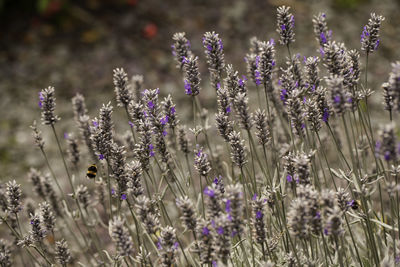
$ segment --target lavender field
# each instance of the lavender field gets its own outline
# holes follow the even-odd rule
[[[32,26],[19,21],[1,37],[0,68],[5,75],[1,81],[0,156],[3,173],[0,182],[0,266],[347,266],[400,266],[400,134],[399,129],[400,93],[399,4],[393,1],[250,1],[182,3],[174,9],[172,3],[154,1],[75,2],[39,1],[40,13],[30,13]],[[2,20],[8,19],[5,10],[15,8],[8,1],[0,2]],[[18,30],[29,27],[22,35]]]

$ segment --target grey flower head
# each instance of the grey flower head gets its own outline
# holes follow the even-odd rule
[[[230,93],[224,86],[217,91],[217,96],[218,112],[223,114],[227,116],[229,116],[229,114],[232,110],[231,109],[231,105],[230,100],[231,102],[230,95],[231,91]]]
[[[280,37],[280,43],[283,45],[288,45],[296,40],[293,38],[295,37],[294,28],[294,21],[295,23],[294,16],[289,12],[290,8],[291,7],[281,6],[277,8],[277,32],[279,33]]]
[[[37,128],[37,125],[36,120],[34,120],[32,126],[30,126],[33,131],[33,135],[35,143],[37,146],[39,148],[43,150],[44,148],[45,143],[42,136],[42,132]]]
[[[31,228],[30,234],[35,242],[39,242],[43,240],[43,239],[46,235],[46,231],[43,229],[42,229],[40,217],[38,214],[31,214],[30,220]]]
[[[161,102],[164,114],[165,114],[165,118],[164,116],[165,121],[168,125],[170,129],[174,130],[177,125],[178,125],[179,121],[177,117],[176,110],[176,106],[173,101],[171,96],[170,93],[167,97],[166,96],[162,102]]]
[[[314,98],[308,99],[306,100],[305,105],[306,113],[306,117],[310,127],[313,131],[317,132],[319,131],[321,127],[321,123],[323,116],[318,106],[318,102],[316,101],[316,97],[312,97]]]
[[[8,207],[9,212],[16,214],[22,209],[22,201],[21,196],[22,198],[22,192],[19,183],[18,185],[14,179],[13,181],[9,181],[6,185],[6,195]]]
[[[309,238],[313,234],[319,234],[321,230],[321,215],[319,211],[319,194],[309,185],[304,186],[298,186],[298,197],[293,200],[290,207],[288,214],[288,225],[291,233],[297,237],[302,238]]]
[[[262,199],[258,198],[256,194],[255,194],[252,199],[251,206],[252,204],[252,216],[251,220],[253,227],[253,234],[257,243],[262,244],[267,241],[266,240],[266,232],[265,217],[264,219],[265,213],[265,206],[266,202]]]
[[[344,70],[343,71],[343,75],[344,81],[343,79],[344,86],[348,87],[349,88],[354,88],[357,84],[359,80],[360,76],[360,65],[359,58],[360,56],[358,51],[354,49],[347,52],[347,58],[346,56],[347,63]]]
[[[217,33],[213,32],[206,32],[203,37],[203,46],[204,46],[207,59],[208,67],[211,74],[211,79],[212,83],[216,90],[218,90],[222,77],[222,73],[225,67],[225,62],[223,50],[223,45],[222,41]]]
[[[384,99],[385,109],[388,110],[393,110],[400,111],[400,61],[391,64],[392,68],[392,69],[389,75],[388,81],[383,84],[382,86],[384,90]]]
[[[67,152],[69,157],[69,159],[74,166],[77,167],[80,159],[80,153],[78,145],[78,141],[75,137],[71,135],[66,135],[68,136],[67,140],[68,146]]]
[[[259,55],[251,53],[246,55],[245,59],[247,66],[247,73],[248,75],[254,83],[257,86],[261,84],[260,74],[258,69],[259,63],[259,59],[260,59]]]
[[[54,114],[56,104],[55,91],[54,87],[50,86],[49,87],[42,90],[39,94],[39,105],[42,111],[41,114],[41,119],[43,124],[49,125],[53,125],[60,119],[58,116]]]
[[[152,234],[156,234],[157,232],[160,228],[159,215],[155,202],[149,200],[146,196],[142,195],[135,200],[137,201],[136,205],[137,213],[146,230],[150,235]]]
[[[55,245],[55,252],[56,258],[59,264],[64,265],[66,265],[72,261],[71,255],[68,246],[67,242],[63,239],[61,240],[56,242]]]
[[[303,114],[302,109],[302,103],[299,97],[300,93],[300,91],[296,89],[293,90],[293,91],[288,94],[287,104],[287,108],[288,114],[291,124],[292,130],[295,135],[299,137],[303,137],[304,135],[304,129],[305,127]]]
[[[172,48],[172,52],[177,62],[177,68],[183,69],[185,63],[184,60],[192,55],[190,42],[189,41],[186,37],[184,32],[180,32],[182,33],[175,33],[172,38],[174,42],[175,43],[171,46]]]
[[[229,134],[232,133],[233,129],[233,123],[226,114],[221,111],[219,113],[215,114],[216,126],[218,130],[221,137],[223,137],[226,142],[229,142]]]
[[[275,52],[274,43],[272,39],[271,41],[265,42],[261,42],[259,43],[260,49],[260,53],[257,55],[259,56],[258,61],[258,67],[256,75],[257,76],[259,77],[261,83],[265,86],[271,82],[272,74],[272,70],[275,65]]]
[[[245,222],[243,216],[244,208],[242,187],[238,184],[234,184],[236,185],[231,185],[227,186],[226,191],[226,206],[225,210],[231,223],[231,232],[234,237],[236,235],[241,236],[244,230],[244,226]]]
[[[323,57],[324,61],[324,65],[328,70],[329,73],[333,75],[342,75],[342,74],[345,69],[347,62],[347,50],[344,44],[333,41],[328,41],[324,46],[324,53]]]
[[[153,128],[148,120],[143,120],[145,121],[139,121],[139,131],[140,135],[138,143],[135,144],[135,148],[134,153],[136,159],[140,161],[142,169],[146,172],[149,168],[149,165],[150,157],[154,156],[154,148],[151,142],[152,132]]]
[[[11,249],[10,245],[6,240],[2,239],[0,239],[0,265],[6,267],[11,267],[13,263],[12,260]]]
[[[44,198],[46,197],[44,189],[43,180],[43,178],[40,172],[37,170],[33,168],[31,168],[28,174],[28,176],[31,181],[32,182],[34,191],[39,197]]]
[[[178,131],[178,139],[179,147],[180,151],[181,151],[186,155],[188,155],[190,153],[189,146],[190,146],[189,141],[186,134],[186,127],[185,125],[183,126],[179,126]]]
[[[249,113],[249,107],[248,103],[249,99],[246,95],[245,93],[238,93],[234,101],[234,105],[241,128],[245,129],[246,130],[250,130],[253,124],[253,117],[252,113]]]
[[[211,171],[211,166],[208,157],[209,156],[205,153],[204,152],[202,147],[197,146],[195,152],[195,156],[194,163],[195,169],[199,172],[200,176],[206,177],[209,172]]]
[[[95,118],[92,122],[93,126],[91,127],[91,131],[92,135],[91,138],[93,142],[94,147],[98,154],[100,160],[104,158],[108,160],[110,155],[111,147],[113,139],[113,129],[114,127],[111,116],[113,111],[113,106],[112,108],[110,101],[107,105],[103,105],[100,111],[100,119],[98,120]]]
[[[89,206],[91,201],[91,197],[87,187],[81,184],[77,187],[76,192],[77,198],[79,202],[83,207],[85,210]]]
[[[223,204],[222,201],[222,194],[221,192],[217,187],[215,183],[214,183],[210,186],[206,186],[203,191],[203,192],[205,196],[206,210],[206,217],[210,218],[214,218],[219,217],[223,210],[222,207]]]
[[[231,102],[232,101],[233,102],[235,98],[240,91],[239,84],[239,80],[240,80],[238,72],[235,70],[234,70],[233,66],[229,64],[226,68],[227,76],[224,81],[225,87],[229,96]],[[243,87],[244,80],[241,81],[242,87]],[[218,90],[222,90],[221,88]],[[217,94],[219,93],[218,91]]]
[[[185,91],[186,95],[195,96],[199,94],[200,90],[200,80],[201,82],[200,74],[198,68],[198,57],[190,56],[189,58],[185,58],[183,62],[184,62],[184,83]]]
[[[127,164],[125,172],[126,172],[127,179],[128,183],[127,184],[128,188],[128,192],[130,192],[133,196],[137,197],[143,194],[144,189],[143,188],[141,184],[142,174],[142,169],[141,164],[139,161],[133,160],[131,163]]]
[[[364,26],[361,36],[361,50],[366,52],[367,54],[372,53],[376,50],[378,49],[380,42],[379,36],[381,23],[385,19],[384,17],[380,15],[376,15],[375,13],[371,13],[370,17],[368,21],[367,25]]]
[[[324,226],[324,234],[327,235],[331,235],[335,237],[337,237],[343,234],[344,230],[342,224],[342,220],[343,214],[341,210],[340,210],[338,206],[334,206],[334,208],[330,210],[328,216],[325,221]]]
[[[39,204],[41,220],[43,223],[47,232],[52,232],[55,226],[55,220],[56,220],[52,210],[50,206],[47,202],[44,202]]]
[[[231,148],[231,157],[233,162],[240,168],[241,168],[245,165],[247,161],[246,158],[246,154],[245,150],[244,141],[241,137],[240,133],[235,131],[232,131],[229,135],[229,141]]]
[[[314,92],[315,100],[317,104],[319,112],[322,114],[322,119],[324,122],[328,122],[331,111],[330,112],[330,107],[329,107],[326,95],[326,89],[322,87],[318,87]]]
[[[197,226],[196,210],[194,208],[192,201],[186,196],[176,200],[176,203],[178,207],[181,211],[182,212],[182,216],[180,217],[186,229],[193,231],[195,231]]]
[[[51,181],[50,180],[49,174],[45,174],[43,179],[42,180],[46,198],[50,203],[54,211],[57,215],[58,216],[63,216],[61,212],[61,208],[60,205],[59,200],[55,192]]]
[[[85,99],[83,95],[79,93],[77,93],[72,99],[72,103],[74,114],[75,121],[79,123],[80,119],[82,116],[86,116],[88,112],[87,107],[86,109]]]
[[[213,231],[212,234],[216,236],[214,238],[215,242],[214,245],[214,249],[216,257],[217,258],[224,264],[226,265],[227,264],[229,259],[230,259],[231,249],[231,239],[230,222],[231,224],[230,218],[226,215],[222,215],[220,216],[215,218],[214,221],[215,226]]]
[[[256,129],[256,134],[258,141],[258,143],[264,146],[270,142],[271,138],[270,132],[265,110],[257,109],[254,116],[254,121]]]
[[[176,230],[170,226],[166,226],[166,227],[161,229],[161,231],[159,245],[161,252],[161,262],[162,266],[167,267],[173,266],[175,264],[176,260],[175,256],[178,248],[179,244],[176,240]]]
[[[316,39],[319,43],[320,47],[323,48],[325,44],[331,41],[332,35],[332,31],[328,29],[327,23],[326,20],[326,14],[324,13],[319,13],[318,15],[314,15],[314,17],[312,21],[313,23],[314,32]]]
[[[346,191],[346,190],[342,188],[338,188],[337,192],[336,193],[336,198],[339,208],[344,212],[348,210],[350,201],[349,195]]]
[[[343,78],[339,76],[335,75],[326,78],[327,87],[328,87],[330,93],[328,103],[329,101],[329,105],[334,113],[339,116],[343,115],[344,113],[352,107],[352,102],[353,100],[350,93],[344,88],[343,83]]]
[[[141,91],[143,86],[144,80],[143,76],[141,75],[133,75],[130,82],[131,89],[133,94],[134,100],[136,103],[140,103],[141,101]]]
[[[379,132],[379,138],[377,142],[376,141],[375,153],[380,156],[384,158],[387,161],[391,161],[396,162],[397,158],[397,142],[395,133],[394,124],[389,124],[382,127],[382,128]]]
[[[207,221],[203,219],[200,219],[198,224],[197,227],[197,231],[198,243],[200,259],[201,264],[212,264],[212,263],[214,259],[214,251],[215,247],[213,246],[214,240],[215,235],[212,235],[211,230],[212,232],[212,225],[210,221]]]
[[[118,185],[117,196],[120,197],[124,194],[126,193],[127,187],[127,182],[128,184],[127,178],[125,166],[126,166],[126,155],[125,157],[126,152],[124,147],[120,146],[115,143],[113,143],[111,147],[111,150],[110,163],[112,171],[112,175],[115,179]]]
[[[260,42],[261,42],[256,36],[250,38],[250,52],[251,54],[255,54],[258,55],[261,51],[260,46]]]
[[[132,100],[133,98],[127,73],[125,72],[123,68],[117,68],[113,70],[113,82],[114,84],[117,103],[118,106],[127,108],[129,104]]]
[[[114,219],[109,221],[109,233],[116,246],[117,252],[122,257],[131,255],[133,252],[133,244],[131,236],[128,230],[125,226],[125,221],[122,219],[118,217],[114,217]]]
[[[305,61],[306,82],[306,84],[305,85],[309,92],[313,92],[318,88],[320,83],[319,72],[318,64],[319,62],[319,58],[317,57],[308,57]]]
[[[90,120],[89,116],[85,115],[80,117],[77,123],[80,131],[81,137],[84,141],[91,156],[95,162],[98,158],[96,154],[95,147],[92,138],[91,139],[92,133],[92,129],[90,125]]]

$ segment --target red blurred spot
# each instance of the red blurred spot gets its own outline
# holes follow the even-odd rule
[[[52,0],[54,1],[49,2],[44,11],[43,10],[43,15],[46,16],[50,16],[57,13],[61,10],[62,5],[61,1],[56,0]]]
[[[143,36],[147,39],[151,39],[155,37],[158,31],[158,27],[153,23],[148,23],[143,29]]]
[[[135,6],[137,4],[138,0],[126,0],[126,3],[131,6]]]

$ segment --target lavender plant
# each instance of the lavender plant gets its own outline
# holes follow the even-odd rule
[[[167,93],[165,89],[144,89],[142,76],[135,75],[130,80],[123,67],[113,70],[113,81],[116,101],[103,104],[97,118],[90,118],[83,94],[77,94],[72,100],[71,118],[75,121],[75,129],[68,129],[69,133],[80,132],[78,138],[68,133],[63,140],[58,138],[56,127],[63,127],[64,121],[55,113],[57,90],[50,86],[38,93],[42,127],[33,122],[33,143],[41,154],[28,173],[31,188],[19,184],[14,180],[0,183],[0,213],[2,234],[10,242],[0,241],[0,265],[5,266],[79,266],[386,266],[399,264],[400,199],[399,194],[400,155],[396,122],[400,105],[400,62],[394,63],[382,86],[383,109],[389,111],[390,122],[370,120],[368,79],[361,81],[362,68],[358,49],[350,49],[334,38],[328,27],[325,12],[314,15],[313,28],[316,42],[304,57],[294,53],[292,45],[295,40],[294,18],[289,7],[282,6],[277,9],[277,40],[289,50],[282,54],[273,39],[267,40],[251,39],[246,61],[247,79],[225,58],[223,41],[217,32],[205,32],[203,39],[206,57],[196,56],[185,33],[174,33],[172,49],[182,83],[175,93],[190,95],[179,102],[174,101],[175,92]],[[383,16],[372,14],[362,33],[361,50],[368,56],[378,50]],[[212,104],[204,103],[204,96],[211,87],[216,98]],[[211,83],[199,75],[204,63],[208,67]],[[49,156],[56,143],[60,158]],[[194,112],[178,112],[191,104]],[[90,164],[92,173],[91,178],[85,177]],[[127,114],[124,120],[119,117],[120,109]],[[54,137],[46,135],[50,127]]]

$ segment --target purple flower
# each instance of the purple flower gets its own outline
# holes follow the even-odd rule
[[[379,46],[380,40],[381,39],[377,39],[376,43],[374,47],[374,50],[377,50]]]
[[[257,78],[256,80],[255,78],[255,82],[257,86],[261,84],[261,80]]]
[[[162,249],[161,243],[159,240],[156,244],[158,249],[160,249],[158,250]]]
[[[122,194],[121,196],[121,200],[126,200],[127,199],[127,195],[126,194]]]
[[[273,38],[272,37],[269,41],[270,44],[273,45],[275,44],[275,42]]]
[[[99,154],[98,158],[99,156],[99,160],[103,160],[104,159],[104,155],[103,154]]]
[[[164,137],[167,135],[167,131],[165,130],[163,130],[163,133],[162,133]]]
[[[323,44],[327,43],[327,40],[325,35],[322,31],[320,34],[321,43],[322,41]]]
[[[252,200],[256,200],[257,198],[257,194],[255,193],[252,198]]]
[[[68,133],[64,133],[64,139],[68,139],[69,138]]]
[[[111,190],[111,194],[114,195],[115,193],[115,189],[113,187]]]
[[[220,226],[219,228],[218,226],[217,233],[220,235],[224,234],[224,230],[222,226]]]
[[[191,95],[192,93],[192,91],[190,83],[186,80],[184,82],[185,93],[188,95]]]
[[[262,219],[263,217],[263,213],[261,211],[257,211],[256,214],[256,219]]]
[[[282,31],[286,30],[286,26],[285,25],[281,25],[281,29]]]
[[[152,157],[156,154],[154,152],[154,148],[153,144],[149,144],[149,151],[150,157]]]
[[[209,43],[207,46],[207,50],[210,51],[212,51],[212,47]]]
[[[217,177],[215,177],[213,181],[214,184],[217,185],[218,185],[219,181]]]
[[[211,224],[214,229],[216,227],[215,220],[211,220]]]
[[[338,104],[339,103],[341,102],[341,98],[340,95],[336,95],[334,98],[334,103]]]
[[[230,113],[231,111],[231,107],[229,105],[226,109],[226,113]]]
[[[323,12],[321,16],[324,18],[326,17],[326,14],[324,13]]]
[[[256,68],[258,68],[260,59],[260,56],[256,56],[255,62]]]
[[[99,126],[97,121],[94,121],[92,122],[94,127],[97,128]]]
[[[288,180],[286,181],[290,183],[294,180],[293,179],[292,175],[288,174],[286,178]]]
[[[315,218],[316,217],[318,219],[320,219],[321,215],[319,211],[317,211],[316,214]]]
[[[327,234],[329,233],[327,228],[325,228],[323,232],[324,232],[325,235],[329,235]]]
[[[225,212],[226,211],[228,213],[232,212],[231,211],[231,200],[228,199],[226,202]]]
[[[154,107],[154,103],[151,101],[148,102],[148,107],[151,109],[155,108]]]
[[[221,38],[218,42],[219,46],[219,49],[222,50],[223,48],[223,44]]]
[[[319,51],[322,57],[324,57],[325,53],[324,49],[322,48],[324,47],[320,47]]]
[[[165,117],[160,119],[160,123],[163,125],[167,124],[169,119],[167,114]]]
[[[42,101],[39,101],[38,104],[41,109],[42,107]]]
[[[208,236],[210,232],[208,228],[207,227],[203,227],[202,232],[202,234]]]
[[[385,151],[384,155],[384,159],[387,161],[389,161],[391,159],[391,155],[389,151]]]
[[[328,122],[329,117],[329,113],[327,108],[325,108],[323,114],[323,118],[322,118],[324,122]]]
[[[212,265],[213,267],[217,267],[218,265],[216,261],[212,261]]]
[[[129,124],[132,129],[134,125],[133,122],[129,121],[128,124]]]
[[[172,115],[176,113],[176,110],[174,106],[172,107],[171,107],[170,111]]]
[[[204,194],[212,198],[216,195],[215,194],[214,190],[210,189],[208,188],[210,187],[205,187],[204,192]]]
[[[220,89],[221,85],[219,82],[216,84],[217,90],[219,90]]]

